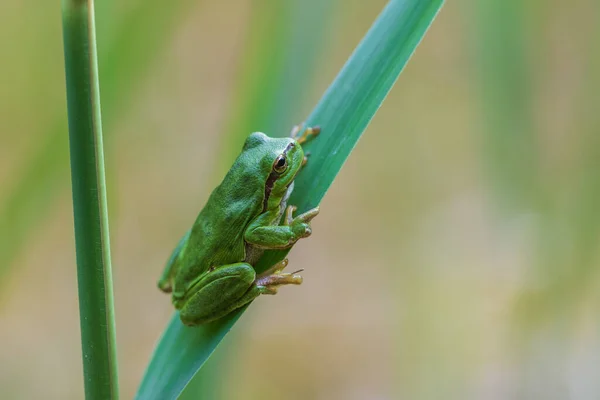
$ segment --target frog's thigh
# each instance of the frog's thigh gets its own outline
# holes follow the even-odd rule
[[[183,323],[187,325],[197,325],[221,318],[238,308],[248,303],[261,294],[253,283],[256,277],[255,270],[247,263],[237,263],[218,268],[201,281],[198,289],[195,293],[191,293],[180,311],[180,316]]]

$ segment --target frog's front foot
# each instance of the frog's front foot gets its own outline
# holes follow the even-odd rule
[[[301,166],[302,167],[303,167],[307,164],[309,156],[310,156],[310,152],[306,152],[303,158],[303,160]]]
[[[284,259],[256,278],[255,284],[260,290],[262,294],[276,294],[279,286],[283,285],[294,284],[298,285],[302,283],[303,279],[300,275],[296,275],[303,270],[296,271],[292,273],[282,273],[282,271],[288,264],[288,259]]]
[[[310,222],[320,212],[318,207],[312,209],[294,218],[292,213],[296,210],[296,206],[288,206],[286,210],[284,219],[282,225],[263,225],[261,221],[253,222],[247,230],[244,238],[247,243],[265,249],[284,249],[292,247],[298,240],[310,236],[312,232]]]
[[[303,124],[294,126],[292,130],[290,136],[300,144],[304,143],[312,136],[316,136],[320,133],[321,129],[319,126],[309,127],[303,128]]]
[[[297,207],[292,205],[289,205],[286,210],[285,214],[284,225],[290,226],[291,229],[297,239],[296,240],[310,236],[312,232],[310,221],[319,214],[319,207],[316,207],[294,218],[292,214],[296,211]]]

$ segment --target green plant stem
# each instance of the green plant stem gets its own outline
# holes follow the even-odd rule
[[[69,136],[77,265],[83,366],[86,399],[118,399],[118,387],[110,254],[101,119],[94,18],[93,0],[62,0],[64,50],[67,93]]]
[[[373,116],[383,101],[437,13],[444,0],[391,0],[313,111],[307,119],[308,125],[320,125],[322,129],[321,135],[305,147],[311,151],[310,161],[296,180],[290,203],[297,205],[299,213],[318,205]],[[137,399],[169,399],[176,398],[193,376],[202,366],[247,307],[243,307],[220,320],[195,328],[184,327],[175,313],[157,346],[137,394]],[[268,251],[255,266],[257,272],[261,272],[283,258],[288,251]]]

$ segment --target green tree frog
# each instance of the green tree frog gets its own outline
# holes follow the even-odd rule
[[[293,189],[295,177],[307,159],[301,146],[308,138],[321,132],[318,127],[301,128],[297,125],[288,138],[272,138],[260,132],[253,133],[246,139],[242,150],[223,180],[214,190],[189,231],[184,235],[171,255],[157,286],[165,293],[172,293],[172,303],[180,312],[180,319],[184,324],[192,326],[214,321],[247,304],[262,294],[275,294],[279,286],[302,283],[302,277],[295,273],[282,273],[288,262],[284,260],[273,266],[263,274],[257,275],[254,266],[265,250],[290,248],[300,239],[311,235],[310,221],[319,213],[318,207],[294,217],[295,207],[286,203]]]

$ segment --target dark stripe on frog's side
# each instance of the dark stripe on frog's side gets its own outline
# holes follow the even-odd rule
[[[265,184],[265,189],[262,212],[266,212],[268,204],[271,192],[276,181],[280,176],[280,174],[273,170],[268,177]],[[290,142],[283,152],[283,156],[287,156],[287,152],[293,147],[295,146],[295,142]]]

